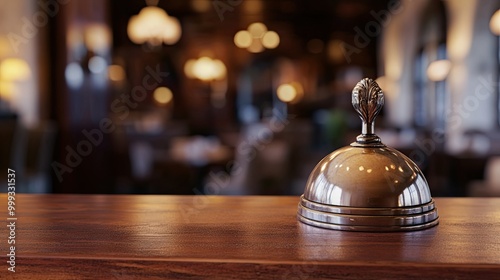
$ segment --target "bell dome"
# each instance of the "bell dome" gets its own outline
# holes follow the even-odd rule
[[[410,159],[400,152],[383,144],[380,139],[374,132],[374,121],[384,102],[383,93],[375,81],[368,79],[364,79],[354,87],[352,98],[353,105],[363,122],[362,132],[350,146],[341,148],[331,153],[321,160],[311,172],[298,208],[298,219],[302,222],[315,226],[340,230],[367,231],[404,231],[428,228],[438,223],[438,216],[427,181],[418,166]]]

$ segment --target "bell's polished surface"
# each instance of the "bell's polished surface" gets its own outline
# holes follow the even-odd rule
[[[376,82],[371,79],[364,79],[355,86],[352,95],[352,102],[362,121],[362,132],[350,146],[344,147],[333,152],[320,161],[311,173],[298,208],[298,219],[302,222],[314,226],[339,230],[362,231],[406,231],[424,229],[438,224],[438,214],[426,180],[418,166],[410,159],[400,152],[384,145],[381,140],[374,132],[374,120],[384,104],[384,95]]]

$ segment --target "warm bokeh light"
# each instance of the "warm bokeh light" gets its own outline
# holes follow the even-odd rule
[[[184,68],[184,72],[187,77],[192,79],[197,78],[194,76],[193,69],[194,65],[196,62],[196,60],[194,59],[190,59],[185,63]]]
[[[268,28],[263,23],[259,22],[255,22],[248,26],[247,30],[242,30],[237,32],[234,37],[234,42],[237,47],[242,48],[246,48],[249,52],[256,53],[262,52],[265,48],[269,49],[273,49],[277,47],[280,42],[280,38],[277,32],[273,31],[268,31]]]
[[[250,33],[246,30],[242,30],[238,32],[237,32],[235,36],[234,37],[234,42],[237,47],[242,48],[249,48],[252,43],[253,38],[252,37]]]
[[[252,41],[251,45],[247,48],[248,51],[254,53],[258,53],[263,51],[264,49],[264,47],[259,39],[255,39],[255,37]]]
[[[296,103],[303,97],[304,93],[304,92],[303,88],[301,84],[297,82],[293,82],[289,83],[285,83],[280,85],[277,89],[277,97],[282,101],[288,103]]]
[[[212,61],[215,69],[215,73],[214,78],[216,80],[223,79],[227,74],[227,70],[225,64],[220,60],[216,59]]]
[[[147,42],[152,45],[159,45],[163,43],[171,45],[176,43],[180,39],[182,31],[179,20],[176,18],[169,16],[163,9],[153,6],[149,6],[142,9],[139,14],[130,18],[127,27],[127,33],[131,41],[138,44],[142,44]]]
[[[188,60],[184,66],[184,72],[188,78],[196,78],[205,81],[219,80],[225,78],[227,74],[227,69],[223,62],[217,59],[213,59],[209,57],[202,57],[196,60],[192,59]]]
[[[110,65],[108,68],[108,75],[109,79],[115,82],[123,81],[125,79],[126,75],[125,71],[122,66],[118,65]]]
[[[145,42],[144,37],[142,33],[142,29],[138,16],[132,16],[129,20],[127,27],[127,34],[130,40],[135,43],[139,44]]]
[[[279,86],[277,90],[277,95],[280,100],[284,102],[290,102],[294,100],[296,98],[297,94],[297,93],[294,87],[290,84],[283,84]]]
[[[262,39],[262,44],[265,48],[272,49],[276,48],[279,45],[280,41],[279,35],[275,32],[273,31],[269,31],[265,33]]]
[[[492,33],[498,36],[500,35],[500,10],[497,10],[493,15],[489,23],[489,26]]]
[[[8,58],[1,62],[0,67],[0,79],[3,81],[20,81],[29,79],[31,76],[31,71],[29,66],[26,61],[16,58]]]
[[[264,35],[268,30],[265,24],[264,24],[260,22],[256,22],[249,25],[247,31],[255,38],[262,38]]]
[[[111,47],[112,43],[112,35],[109,27],[103,24],[92,24],[85,27],[84,32],[84,38],[86,47],[96,53],[103,54],[109,51]]]
[[[280,100],[287,103],[292,101],[296,98],[297,94],[296,89],[290,84],[283,84],[279,86],[277,90],[277,95]]]
[[[449,73],[451,69],[451,62],[448,60],[438,60],[430,63],[427,69],[427,75],[430,80],[436,82],[445,80]]]
[[[304,90],[302,84],[298,82],[291,82],[293,83],[289,83],[294,87],[297,94],[295,100],[292,101],[296,102],[298,101],[303,97],[304,93]]]
[[[207,57],[203,57],[199,59],[192,65],[192,66],[191,70],[193,74],[193,76],[202,80],[209,80],[212,76],[212,70],[213,72],[211,61],[212,60]]]
[[[9,101],[10,102],[12,100],[13,94],[15,87],[13,83],[13,82],[0,81],[0,99]]]
[[[176,43],[180,39],[181,35],[181,26],[179,20],[176,18],[169,16],[167,20],[168,24],[164,25],[162,35],[163,42],[168,45],[172,45]]]
[[[153,93],[153,97],[155,101],[161,104],[167,104],[171,102],[173,98],[173,94],[171,90],[169,88],[165,87],[158,87]]]
[[[213,79],[216,75],[216,72],[215,74],[216,69],[212,62],[212,59],[207,57],[202,57],[197,61],[193,67],[193,72],[195,76],[201,80],[208,81]]]

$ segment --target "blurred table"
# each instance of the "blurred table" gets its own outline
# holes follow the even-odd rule
[[[172,139],[171,146],[169,153],[171,159],[195,166],[202,166],[210,164],[219,163],[226,164],[231,158],[233,156],[230,148],[221,144],[218,138],[212,137],[192,136],[190,137],[177,137]]]
[[[11,279],[321,279],[333,278],[352,279],[500,279],[500,198],[436,198],[441,224],[425,231],[401,233],[368,233],[332,231],[306,226],[296,221],[297,197],[255,196],[243,197],[197,196],[117,195],[37,195],[17,194],[16,199],[16,273],[7,272],[7,228],[3,227],[4,271],[0,274],[0,278],[17,276]],[[7,209],[6,195],[2,195],[2,200]]]
[[[172,139],[171,146],[164,159],[181,164],[189,168],[192,174],[189,189],[191,193],[202,194],[206,194],[205,186],[211,171],[218,169],[227,170],[227,166],[233,158],[233,150],[229,147],[222,144],[217,137],[192,136],[188,137],[179,137]],[[162,156],[161,152],[156,154]],[[161,161],[158,156],[157,160]]]

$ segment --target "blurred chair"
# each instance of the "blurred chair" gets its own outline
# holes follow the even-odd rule
[[[14,127],[7,125],[2,125],[2,137],[5,129],[6,137],[11,139],[10,145],[7,146],[9,151],[5,153],[7,159],[2,159],[2,166],[5,164],[16,171],[16,191],[27,193],[44,193],[51,192],[50,166],[53,159],[53,154],[56,132],[57,130],[54,123],[48,122],[42,122],[36,127],[28,128],[19,123],[15,124]]]
[[[290,182],[289,177],[290,147],[288,143],[279,139],[274,134],[268,137],[258,138],[263,135],[263,131],[268,131],[264,124],[254,124],[248,127],[236,151],[234,167],[230,175],[229,184],[225,185],[220,188],[220,194],[239,195],[254,195],[281,194],[285,193],[286,187]]]
[[[50,169],[55,143],[55,138],[57,131],[55,124],[47,121],[42,123],[36,127],[26,129],[25,150],[24,174],[26,185],[26,192],[35,193],[47,193],[52,191],[50,175],[51,169]]]
[[[169,153],[174,138],[188,135],[188,127],[185,122],[177,121],[170,121],[163,123],[155,116],[136,113],[124,121],[115,119],[116,129],[111,135],[114,158],[115,193],[151,193],[174,194],[188,194],[190,179],[189,168],[171,159]]]
[[[469,185],[468,192],[468,196],[483,197],[500,196],[500,156],[492,157],[488,160],[485,169],[485,181],[474,181]]]

